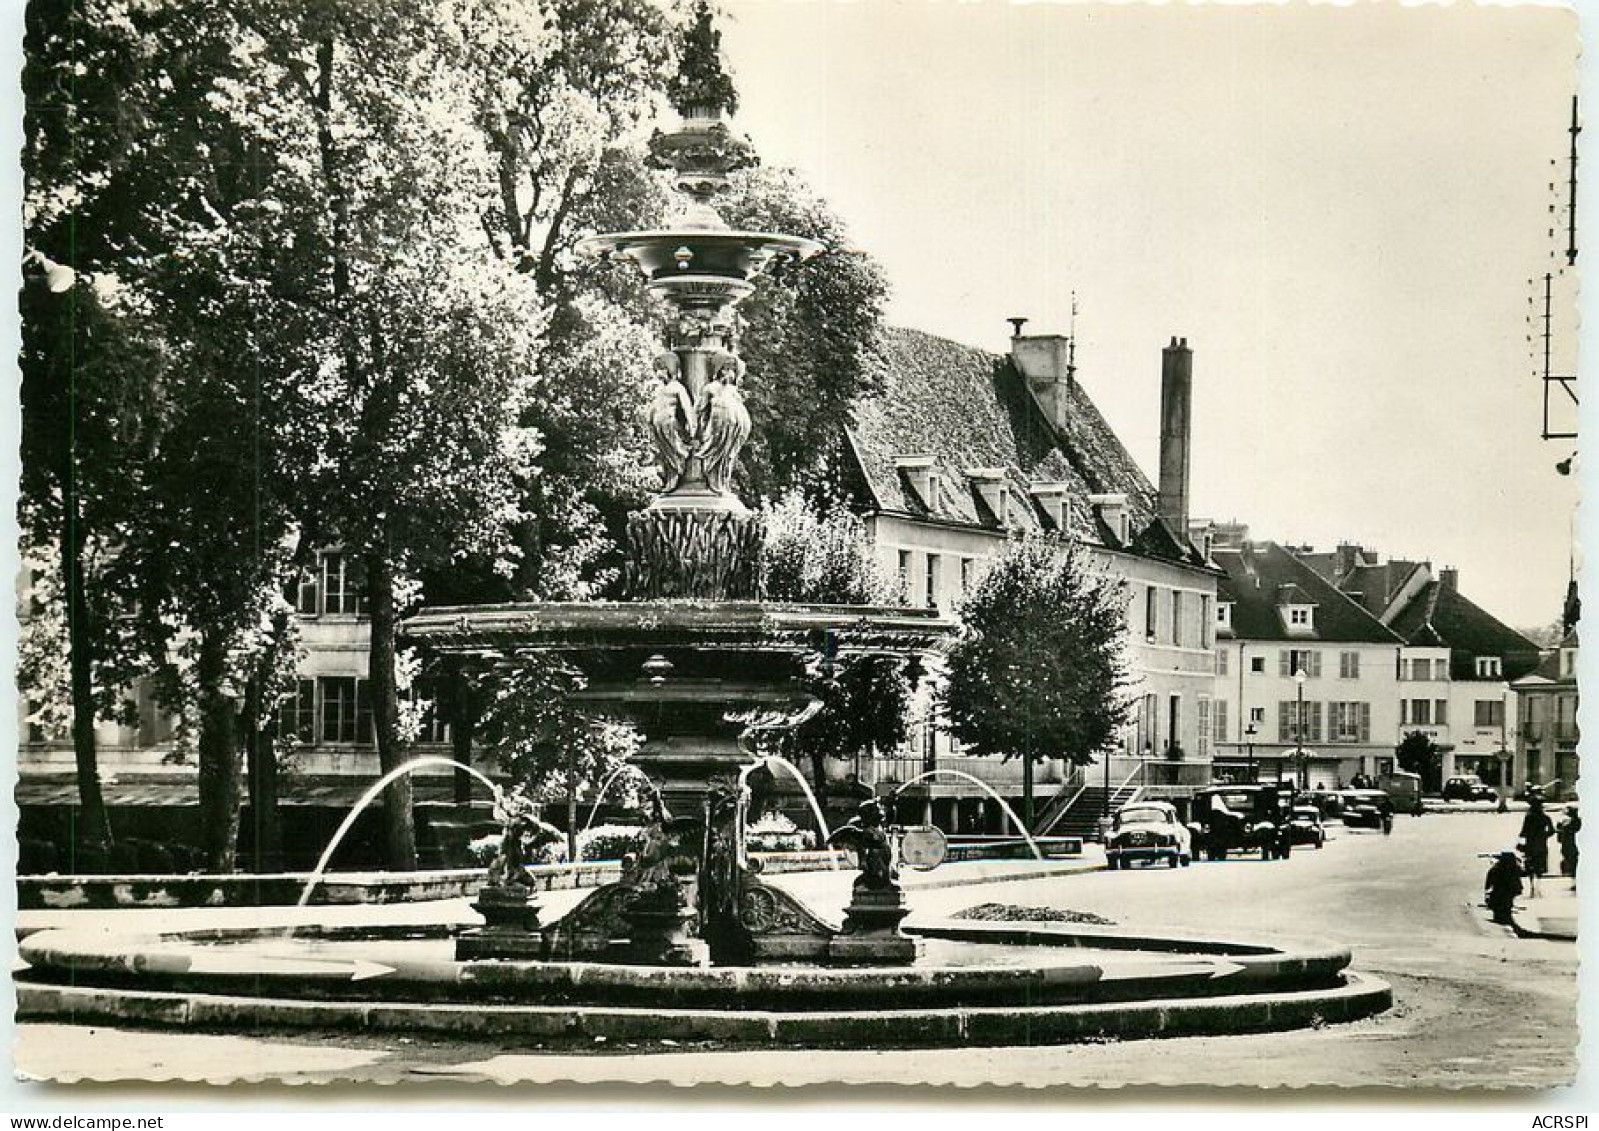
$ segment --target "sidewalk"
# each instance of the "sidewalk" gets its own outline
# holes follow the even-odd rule
[[[1535,899],[1529,892],[1519,901],[1513,917],[1519,930],[1527,935],[1565,941],[1576,941],[1579,916],[1577,894],[1573,879],[1556,874],[1542,877],[1537,882],[1538,895]]]

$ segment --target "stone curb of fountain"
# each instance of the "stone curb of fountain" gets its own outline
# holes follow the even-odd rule
[[[957,887],[1077,875],[1106,870],[1104,860],[1091,858],[1071,861],[1021,863],[1016,861],[963,864],[957,866],[981,869],[973,874],[951,874],[943,868],[928,872],[901,873],[901,882],[906,891],[934,890]]]
[[[932,1009],[793,1012],[508,1005],[269,1000],[205,994],[20,983],[16,986],[18,1021],[70,1018],[74,1023],[111,1022],[202,1030],[237,1031],[277,1028],[419,1032],[462,1038],[523,1039],[591,1045],[596,1039],[702,1041],[741,1045],[913,1047],[923,1045],[1027,1045],[1256,1032],[1358,1020],[1390,1008],[1393,996],[1386,982],[1348,971],[1343,984],[1334,988],[1173,1000],[1033,1006],[961,1006]]]

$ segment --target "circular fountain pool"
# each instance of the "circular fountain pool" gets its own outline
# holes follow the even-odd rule
[[[887,1046],[1064,1043],[1078,1040],[1243,1032],[1352,1020],[1383,1011],[1392,1003],[1387,985],[1348,970],[1349,953],[1338,948],[1283,948],[1188,938],[1135,936],[1116,930],[1057,924],[990,924],[944,921],[916,927],[923,953],[909,966],[801,966],[674,968],[584,962],[456,961],[445,929],[305,931],[286,939],[279,928],[136,935],[56,929],[29,936],[20,947],[28,968],[18,975],[19,1017],[225,1029],[281,1027],[330,1031],[360,1029],[582,1043],[595,1039],[706,1041],[734,1044]]]

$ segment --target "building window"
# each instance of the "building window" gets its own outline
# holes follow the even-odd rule
[[[371,704],[368,692],[369,680],[352,677],[322,677],[317,680],[317,693],[320,698],[317,733],[320,742],[370,745],[373,741]]]
[[[1423,699],[1413,699],[1409,700],[1401,700],[1401,725],[1426,726],[1432,725],[1431,700]]]
[[[1209,595],[1200,594],[1200,606],[1199,629],[1201,638],[1200,647],[1211,648],[1215,639],[1213,619],[1210,612],[1211,602]]]
[[[1180,739],[1181,729],[1181,697],[1174,694],[1168,697],[1168,716],[1167,739],[1165,747],[1167,753],[1175,755],[1181,751]]]
[[[1211,709],[1212,713],[1212,734],[1217,742],[1225,743],[1228,739],[1228,704],[1226,700],[1217,699],[1212,701]]]
[[[1305,671],[1307,678],[1321,678],[1321,657],[1319,651],[1302,649],[1279,650],[1279,676],[1283,678],[1293,678],[1299,671]]]
[[[1225,648],[1215,650],[1215,670],[1216,674],[1224,676],[1228,674],[1228,650]]]
[[[1158,601],[1157,590],[1155,586],[1148,586],[1145,593],[1145,637],[1147,642],[1154,642],[1156,638]]]
[[[1212,699],[1202,696],[1197,699],[1197,729],[1196,750],[1198,757],[1204,759],[1211,757],[1212,732]]]
[[[910,601],[912,593],[911,582],[911,553],[907,550],[899,550],[898,555],[898,574],[901,591],[904,600]]]
[[[1249,711],[1249,724],[1258,728],[1264,724],[1265,714],[1265,707],[1252,707]]]
[[[1266,662],[1264,657],[1252,657],[1250,661],[1250,669],[1252,673],[1259,674],[1263,674],[1266,669]]]
[[[1231,614],[1232,606],[1231,602],[1218,602],[1216,609],[1216,626],[1219,628],[1231,628]]]
[[[1410,663],[1409,678],[1414,681],[1430,681],[1432,677],[1432,661],[1428,659],[1412,659]]]
[[[1576,649],[1563,649],[1561,653],[1561,664],[1562,678],[1570,679],[1575,677]]]
[[[970,589],[973,559],[964,557],[960,561],[960,590],[963,596]]]
[[[279,709],[279,736],[307,746],[315,741],[315,681],[310,679],[297,679],[295,693],[282,702]]]
[[[340,551],[319,552],[317,564],[308,577],[302,579],[297,596],[297,611],[304,615],[353,615],[367,611],[363,582],[359,566]]]
[[[1501,676],[1501,658],[1496,656],[1480,656],[1475,659],[1476,675],[1480,678],[1497,678]]]
[[[1290,609],[1290,624],[1294,626],[1308,626],[1310,622],[1310,614],[1308,609],[1301,607],[1295,607]]]
[[[1170,641],[1172,645],[1181,647],[1183,643],[1182,621],[1183,595],[1180,590],[1171,590],[1171,622]]]
[[[1322,702],[1307,700],[1303,702],[1303,717],[1301,722],[1299,700],[1279,700],[1279,743],[1311,743],[1321,741],[1321,728]]]
[[[1360,675],[1360,654],[1355,651],[1340,651],[1340,667],[1339,676],[1343,679],[1358,679]]]
[[[1370,702],[1353,701],[1329,704],[1328,741],[1350,743],[1370,741]]]
[[[1434,679],[1438,681],[1447,681],[1449,678],[1449,661],[1446,659],[1434,659]]]
[[[1498,698],[1490,700],[1477,700],[1474,704],[1474,726],[1481,728],[1501,728],[1504,724],[1504,702]]]
[[[937,599],[940,568],[940,560],[937,554],[927,554],[925,589],[925,606],[931,609],[937,607],[938,603]]]
[[[1447,700],[1434,700],[1433,720],[1435,725],[1444,726],[1448,725],[1448,704]]]

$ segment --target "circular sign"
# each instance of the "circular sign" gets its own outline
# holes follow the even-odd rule
[[[947,854],[947,840],[943,831],[933,825],[909,826],[904,831],[900,848],[901,861],[907,866],[919,870],[932,870],[943,862]]]

